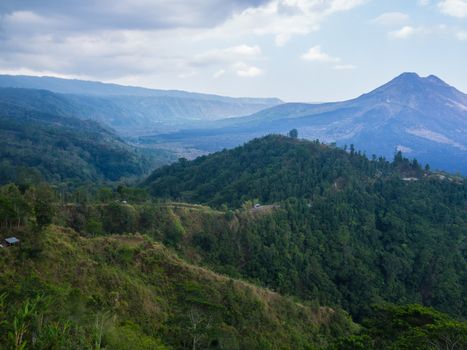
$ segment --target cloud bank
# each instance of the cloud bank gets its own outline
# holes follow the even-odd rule
[[[186,78],[201,70],[210,71],[209,75],[217,78],[229,72],[239,77],[258,77],[266,72],[261,66],[262,50],[255,42],[255,38],[269,37],[279,47],[285,46],[293,37],[318,31],[324,19],[336,13],[349,10],[362,4],[364,0],[125,0],[86,0],[73,2],[54,0],[3,0],[0,6],[1,25],[0,44],[0,71],[5,72],[21,72],[26,69],[37,74],[50,71],[54,75],[112,80],[137,80],[138,76],[151,76],[155,79],[162,75]],[[236,44],[226,47],[221,42],[231,42]]]

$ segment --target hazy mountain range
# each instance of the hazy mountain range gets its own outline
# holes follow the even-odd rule
[[[203,123],[207,121],[250,114],[266,108],[281,104],[281,100],[274,98],[236,98],[174,90],[158,90],[88,81],[63,79],[48,77],[16,76],[0,75],[0,87],[17,89],[1,92],[0,99],[9,98],[11,102],[32,106],[40,110],[55,111],[83,119],[94,119],[113,128],[122,135],[140,135],[178,130],[181,126],[186,127],[203,127]],[[36,90],[48,90],[40,92]]]
[[[341,102],[312,104],[306,103],[286,103],[274,98],[235,98],[179,91],[168,91],[76,80],[70,80],[46,77],[12,76],[0,76],[0,102],[30,110],[62,116],[96,120],[105,126],[111,127],[134,144],[146,147],[165,148],[187,158],[239,145],[253,138],[272,133],[285,133],[294,128],[298,129],[299,138],[314,139],[341,146],[354,144],[355,148],[364,152],[369,156],[374,155],[391,158],[398,149],[407,157],[414,158],[435,168],[467,174],[467,95],[444,82],[436,76],[421,77],[414,73],[403,73],[388,83],[368,93],[351,100]]]
[[[404,73],[386,84],[357,98],[343,102],[316,104],[288,103],[266,109],[249,116],[216,122],[209,129],[199,130],[191,130],[148,138],[142,138],[143,142],[175,143],[209,152],[238,145],[252,138],[271,133],[285,133],[293,128],[298,129],[299,137],[309,139],[318,139],[327,143],[335,142],[341,146],[354,144],[356,148],[370,156],[374,154],[392,158],[396,150],[402,151],[407,157],[415,158],[436,168],[467,173],[467,95],[447,84],[433,75],[423,78],[414,73]]]

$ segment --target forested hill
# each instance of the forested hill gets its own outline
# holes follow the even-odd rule
[[[161,197],[151,197],[143,189],[119,186],[59,192],[46,184],[0,186],[0,227],[3,238],[14,236],[20,240],[20,245],[0,247],[0,344],[13,349],[195,349],[321,349],[332,350],[449,348],[459,350],[467,347],[467,246],[466,186],[463,179],[422,170],[417,162],[405,160],[398,153],[392,163],[382,159],[371,161],[351,148],[348,152],[322,144],[278,136],[255,140],[242,147],[204,157],[191,162],[184,160],[155,172],[145,185]],[[162,197],[184,198],[216,205],[217,209],[193,204],[165,201]],[[61,119],[44,116],[54,128]],[[342,309],[348,312],[361,326],[353,324]]]
[[[338,336],[348,334],[356,328],[344,312],[326,307],[306,306],[272,292],[238,280],[230,279],[203,268],[186,263],[161,244],[139,235],[125,235],[88,238],[79,236],[74,230],[53,226],[40,233],[22,233],[26,243],[21,249],[3,249],[0,259],[0,343],[0,349],[106,349],[110,350],[241,349],[306,349],[327,348]],[[10,334],[22,334],[18,341]]]
[[[94,121],[84,120],[45,113],[11,104],[3,101],[0,105],[0,183],[14,182],[21,183],[45,180],[54,182],[68,180],[86,181],[91,180],[116,180],[122,177],[135,176],[140,176],[149,170],[150,162],[138,154],[111,131],[104,128]]]
[[[201,157],[189,162],[182,159],[177,163],[156,170],[145,182],[154,195],[185,200],[217,206],[224,204],[231,207],[238,207],[248,200],[254,200],[264,203],[271,203],[293,197],[311,200],[317,196],[339,193],[343,190],[360,189],[366,192],[374,192],[379,184],[385,183],[391,179],[413,178],[414,182],[419,179],[428,189],[439,182],[427,181],[439,177],[422,169],[416,160],[412,161],[404,159],[399,152],[392,163],[382,158],[370,160],[351,146],[347,152],[339,148],[322,144],[278,135],[271,135],[249,142],[243,146]],[[457,182],[462,182],[460,178],[450,177],[448,181],[440,186],[459,187]]]
[[[401,303],[417,302],[432,306],[456,315],[467,317],[467,270],[466,255],[467,213],[466,209],[467,189],[465,180],[447,175],[435,174],[421,168],[416,161],[407,161],[398,153],[392,163],[382,159],[370,160],[352,149],[348,152],[315,142],[302,141],[281,136],[270,136],[250,142],[242,147],[199,158],[193,161],[182,161],[154,172],[145,183],[154,195],[210,204],[218,207],[249,208],[253,219],[239,228],[217,233],[201,232],[194,242],[208,263],[216,268],[246,276],[283,293],[296,295],[304,299],[317,298],[322,302],[339,304],[358,318],[365,314],[372,303],[386,301]],[[261,208],[251,208],[255,203],[280,205],[264,211],[266,215],[262,215]]]

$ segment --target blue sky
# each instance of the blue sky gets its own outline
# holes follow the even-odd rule
[[[352,98],[370,90],[405,71],[414,71],[423,76],[434,74],[467,93],[467,0],[217,0],[87,0],[77,1],[42,0],[2,0],[0,7],[0,73],[42,75],[88,79],[166,89],[178,89],[235,96],[275,96],[288,101],[330,101]]]

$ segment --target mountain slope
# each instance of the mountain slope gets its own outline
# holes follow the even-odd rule
[[[350,153],[315,142],[303,141],[281,136],[268,136],[232,150],[228,150],[201,157],[193,161],[182,160],[175,164],[158,169],[143,184],[155,197],[170,198],[246,211],[250,214],[216,231],[200,230],[193,241],[199,252],[211,266],[222,266],[224,270],[240,274],[256,280],[283,293],[292,294],[305,299],[317,299],[321,302],[340,305],[357,318],[364,316],[373,302],[389,301],[398,303],[419,302],[463,317],[467,317],[467,258],[466,254],[467,213],[465,205],[467,201],[467,184],[460,178],[424,172],[418,163],[409,161],[398,154],[392,163],[379,159],[372,161],[351,149]],[[265,205],[254,209],[255,202]]]
[[[284,209],[268,210],[227,212],[185,203],[139,202],[126,196],[130,189],[118,190],[100,189],[100,202],[89,193],[91,201],[86,203],[63,202],[47,184],[19,188],[12,184],[0,187],[0,223],[3,237],[16,236],[22,241],[19,246],[0,247],[0,345],[6,349],[122,349],[152,350],[183,349],[369,349],[423,349],[425,344],[443,344],[454,335],[458,345],[449,348],[460,350],[465,348],[467,331],[466,325],[436,311],[416,305],[401,306],[381,305],[373,309],[362,327],[355,325],[339,307],[323,307],[317,302],[320,293],[324,295],[330,292],[325,274],[335,270],[341,278],[347,274],[365,296],[375,288],[374,281],[363,275],[364,266],[360,264],[355,275],[355,258],[351,258],[354,243],[342,242],[333,248],[333,237],[308,232],[293,216],[284,217]],[[311,301],[301,301],[258,287],[257,283],[273,285],[275,274],[283,289],[292,279],[299,279],[299,288],[314,282],[317,286],[304,297]],[[456,292],[451,270],[447,266],[454,254],[455,245],[446,253],[442,239],[435,243],[445,259],[434,265],[444,273],[434,278],[449,292],[442,295],[448,303]],[[395,269],[407,262],[387,255],[387,268]],[[307,245],[312,253],[302,257],[297,253]],[[238,279],[242,274],[255,281],[254,285]],[[235,278],[213,272],[208,266],[231,275],[236,274]],[[374,296],[365,300],[368,305],[382,300]],[[301,228],[292,235],[286,224]],[[251,266],[258,275],[254,278],[247,271]],[[336,260],[344,256],[343,266],[336,266]],[[411,257],[412,245],[402,253]],[[364,257],[370,252],[358,251],[357,256]],[[433,252],[426,250],[422,253],[429,258]],[[394,289],[394,280],[384,288]],[[279,227],[285,237],[276,236]],[[271,275],[268,281],[263,276],[266,272]],[[145,232],[143,236],[127,232]],[[381,254],[382,248],[375,248],[376,253]],[[300,271],[296,270],[294,264],[300,264]],[[400,299],[399,303],[407,303],[408,299]],[[459,305],[462,295],[453,305]],[[61,225],[49,225],[50,221]],[[424,264],[423,258],[416,263]]]
[[[157,169],[144,182],[154,195],[160,197],[179,198],[193,202],[219,206],[223,204],[233,207],[239,207],[247,200],[257,199],[265,203],[285,200],[291,197],[312,199],[315,194],[319,194],[323,186],[331,187],[337,181],[353,186],[362,186],[367,182],[373,182],[381,177],[422,177],[423,172],[420,167],[400,158],[397,163],[392,164],[383,159],[371,161],[354,151],[350,154],[341,149],[327,146],[321,143],[295,139],[279,135],[269,135],[251,141],[242,146],[200,157],[192,161],[182,160],[174,164]]]
[[[122,177],[140,176],[152,168],[158,160],[151,161],[136,152],[111,131],[104,128],[94,121],[65,117],[59,115],[44,113],[10,104],[4,101],[0,101],[0,183],[46,180],[52,181],[77,180],[81,181],[98,180],[116,180]],[[161,154],[158,162],[162,163],[169,155]]]
[[[186,263],[160,244],[139,235],[128,235],[86,238],[69,229],[52,226],[38,236],[27,232],[20,233],[24,247],[2,249],[0,275],[0,343],[10,348],[15,339],[7,336],[7,332],[18,334],[12,320],[25,327],[22,338],[27,348],[42,349],[54,348],[79,349],[99,348],[106,349],[146,349],[156,350],[197,348],[224,349],[298,349],[323,348],[339,335],[346,335],[355,328],[343,311],[301,305],[278,294],[241,281],[228,278],[203,268]],[[27,318],[21,318],[21,311],[29,307]]]
[[[0,75],[0,87],[48,90],[57,94],[68,103],[74,105],[74,111],[76,116],[87,119],[92,118],[112,127],[124,134],[145,134],[149,131],[154,132],[163,132],[180,128],[180,126],[201,126],[202,122],[224,118],[246,115],[282,103],[280,100],[272,98],[234,98],[214,95],[194,93],[182,91],[168,91],[124,86],[87,81],[62,79],[46,77],[14,76]],[[41,112],[48,112],[46,108]],[[43,108],[48,107],[44,103]]]
[[[207,151],[219,150],[225,147],[232,147],[250,139],[270,133],[284,133],[293,128],[297,128],[301,137],[308,139],[318,139],[328,143],[335,142],[340,146],[352,144],[369,155],[392,157],[396,149],[403,151],[404,155],[429,164],[433,167],[454,172],[459,171],[467,175],[467,95],[448,85],[435,76],[422,78],[414,73],[405,73],[386,84],[369,93],[352,100],[337,103],[315,104],[285,104],[261,111],[248,117],[231,119],[217,123],[217,127],[210,130],[194,130],[159,136],[143,140],[147,142],[174,142]]]

